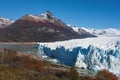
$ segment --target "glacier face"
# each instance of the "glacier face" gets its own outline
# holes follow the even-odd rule
[[[120,48],[118,49],[113,50],[109,49],[110,50],[105,50],[95,47],[91,45],[86,49],[80,49],[76,62],[76,65],[74,66],[78,67],[82,66],[80,65],[83,64],[82,68],[83,67],[87,68],[86,67],[90,69],[97,70],[106,69],[116,74],[119,74],[120,72],[119,73],[120,69],[120,61],[119,63],[120,59]]]
[[[116,74],[120,74],[120,38],[111,36],[113,37],[101,36],[101,35],[95,38],[76,39],[64,41],[55,42],[45,43],[38,43],[38,49],[42,49],[45,54],[50,57],[53,58],[57,59],[59,62],[70,66],[75,66],[80,68],[91,69],[97,71],[102,69],[106,69]]]
[[[70,49],[66,49],[63,47],[55,48],[57,49],[53,50],[49,49],[51,48],[43,47],[43,50],[46,55],[52,58],[54,58],[58,59],[60,63],[65,64],[70,66],[74,66],[76,62],[79,49],[80,48],[75,48],[71,50],[73,51],[68,50]]]
[[[120,72],[119,73],[120,69],[120,48],[114,50],[108,49],[110,50],[105,50],[95,47],[91,45],[88,48],[76,47],[71,50],[69,49],[65,49],[64,47],[60,47],[53,50],[51,48],[43,46],[43,50],[46,55],[52,58],[56,58],[58,60],[62,63],[70,66],[75,66],[80,68],[84,68],[87,69],[85,68],[96,70],[106,69],[116,74],[119,74]]]

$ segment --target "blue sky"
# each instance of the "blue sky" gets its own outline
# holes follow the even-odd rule
[[[15,20],[19,18],[25,14],[39,14],[45,12],[47,10],[51,11],[56,17],[61,19],[62,20],[66,23],[78,26],[86,27],[91,28],[96,28],[100,29],[105,28],[115,28],[120,29],[120,0],[0,0],[0,16],[7,17],[5,18],[10,18]]]

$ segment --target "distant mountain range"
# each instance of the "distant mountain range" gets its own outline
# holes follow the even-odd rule
[[[116,37],[120,36],[120,30],[112,28],[102,29],[95,29],[83,28],[83,27],[81,28],[92,34],[97,35],[101,35],[111,37],[113,37],[118,36]]]
[[[2,29],[0,31],[0,41],[3,42],[50,42],[66,40],[72,39],[83,38],[91,37],[95,37],[95,36],[86,31],[82,29],[80,29],[79,33],[75,31],[61,20],[56,18],[57,17],[54,17],[50,11],[48,11],[43,14],[35,15],[28,15],[28,14],[23,16],[19,19],[15,21],[15,22],[9,19],[7,19],[1,18],[1,25],[5,25],[6,26],[1,26]]]

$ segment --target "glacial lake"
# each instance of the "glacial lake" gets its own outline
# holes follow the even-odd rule
[[[0,48],[4,48],[9,49],[16,51],[23,52],[24,53],[28,53],[35,54],[36,56],[37,53],[36,44],[16,44],[12,43],[14,44],[10,43],[12,44],[8,43],[9,44],[5,43],[1,43],[0,46]]]
[[[27,44],[29,43],[26,44],[22,43],[24,44],[20,43],[16,44],[18,43],[15,43],[11,44],[13,43],[0,43],[0,48],[4,48],[9,49],[14,51],[18,51],[26,54],[31,54],[35,55],[40,58],[51,62],[54,63],[58,62],[57,61],[56,59],[53,59],[49,57],[45,54],[44,53],[42,50],[36,48],[36,45],[38,44],[33,43],[35,44],[31,43],[33,44]]]

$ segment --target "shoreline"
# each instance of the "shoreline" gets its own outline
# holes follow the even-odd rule
[[[37,44],[37,42],[0,42],[0,44]]]

